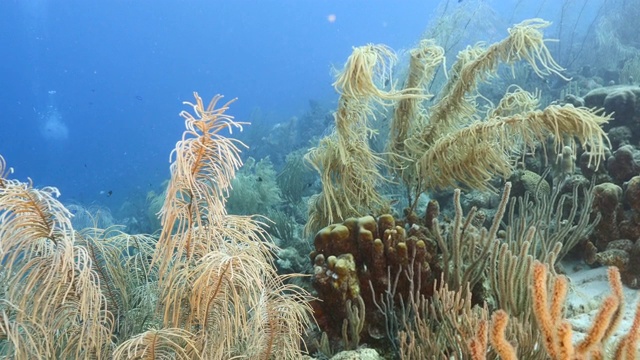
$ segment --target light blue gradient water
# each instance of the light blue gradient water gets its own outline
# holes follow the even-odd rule
[[[370,43],[384,43],[395,49],[407,48],[416,42],[433,18],[437,2],[424,0],[348,1],[275,0],[243,1],[85,1],[5,0],[0,3],[0,151],[19,179],[32,178],[37,186],[54,185],[62,191],[63,199],[115,207],[131,194],[155,188],[169,176],[169,153],[183,131],[183,122],[177,115],[183,108],[181,102],[192,98],[191,91],[199,91],[205,99],[222,92],[227,98],[239,97],[230,112],[243,121],[256,108],[281,116],[283,120],[304,112],[310,99],[329,102],[335,99],[331,67],[341,67],[354,46]],[[558,15],[558,5],[518,1],[497,1],[493,4],[506,20],[519,21],[529,16]],[[450,6],[458,6],[457,1],[450,1]]]

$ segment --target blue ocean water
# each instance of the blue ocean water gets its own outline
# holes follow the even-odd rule
[[[286,116],[300,111],[310,100],[332,97],[330,65],[344,62],[353,45],[371,42],[384,42],[393,46],[410,42],[424,27],[431,6],[415,1],[364,14],[365,3],[276,1],[188,2],[160,1],[3,1],[0,5],[0,47],[4,49],[0,66],[2,83],[0,151],[19,178],[31,177],[37,185],[54,185],[60,188],[65,198],[86,202],[99,201],[107,205],[118,202],[131,191],[144,190],[168,178],[168,154],[181,135],[183,124],[178,115],[183,101],[192,99],[192,91],[199,91],[205,99],[217,93],[240,98],[230,111],[241,121],[255,108],[267,109]],[[333,24],[327,19],[332,13],[337,17]],[[113,197],[101,196],[112,190]],[[408,18],[409,13],[423,14]]]
[[[331,69],[342,65],[354,46],[370,43],[383,43],[395,49],[407,48],[415,43],[436,14],[437,1],[302,1],[298,0],[220,1],[92,1],[4,0],[0,4],[0,109],[0,151],[19,179],[31,178],[37,186],[51,185],[60,188],[64,200],[115,207],[133,194],[155,189],[169,176],[169,154],[183,130],[183,122],[178,116],[183,101],[192,99],[192,91],[198,91],[206,99],[218,93],[239,98],[230,111],[239,120],[246,120],[255,109],[261,109],[285,119],[305,111],[310,100],[330,102],[336,100]],[[526,17],[558,14],[558,2],[495,1],[492,5],[508,21],[519,21]],[[459,2],[451,1],[447,6],[458,6]]]
[[[299,305],[307,302],[306,296],[283,284],[294,284],[293,273],[305,273],[303,288],[312,289],[315,325],[331,337],[329,346],[316,346],[320,333],[313,328],[305,340],[314,356],[325,360],[333,351],[368,344],[388,358],[399,358],[399,333],[418,328],[416,296],[430,294],[437,278],[459,285],[471,271],[496,266],[495,239],[501,239],[500,258],[517,238],[531,240],[531,256],[555,260],[549,242],[561,233],[566,252],[577,242],[590,241],[589,257],[596,258],[595,249],[640,231],[629,223],[638,216],[633,189],[622,176],[597,190],[605,195],[590,196],[588,173],[608,174],[580,165],[581,178],[570,177],[583,154],[573,147],[554,148],[562,154],[539,152],[561,160],[549,173],[533,154],[515,154],[525,166],[503,187],[514,196],[533,196],[513,206],[494,198],[474,193],[461,199],[456,191],[453,209],[442,206],[441,223],[428,221],[440,210],[429,199],[450,203],[451,191],[427,192],[418,176],[436,180],[440,174],[462,176],[484,173],[477,163],[500,170],[500,151],[516,150],[520,138],[534,138],[519,126],[524,135],[502,130],[524,119],[538,121],[533,116],[514,113],[495,122],[503,132],[459,131],[448,123],[445,130],[427,131],[428,140],[416,150],[455,151],[456,141],[436,148],[433,134],[480,141],[465,146],[462,156],[442,157],[418,172],[380,171],[379,175],[399,180],[380,184],[380,193],[402,219],[363,217],[318,232],[312,242],[302,227],[324,226],[337,221],[305,217],[308,197],[330,183],[345,196],[361,195],[338,182],[321,183],[313,169],[302,170],[297,161],[305,151],[319,143],[317,135],[330,133],[338,95],[332,86],[336,69],[340,69],[356,45],[386,44],[400,56],[400,65],[372,80],[385,91],[403,83],[407,73],[407,51],[423,38],[434,36],[447,52],[446,62],[425,88],[439,102],[419,98],[426,112],[431,102],[448,105],[446,75],[460,50],[481,40],[488,45],[505,37],[510,25],[538,16],[554,23],[531,22],[543,28],[547,46],[560,66],[547,58],[546,47],[534,64],[500,65],[478,74],[478,92],[464,90],[476,112],[468,112],[465,105],[439,118],[468,130],[510,91],[519,85],[540,96],[540,104],[567,103],[566,108],[588,104],[578,96],[600,87],[636,85],[640,68],[640,40],[634,26],[619,19],[636,19],[632,0],[214,0],[1,0],[0,5],[0,154],[11,168],[10,177],[59,188],[81,236],[72,237],[65,224],[55,226],[42,245],[32,245],[43,228],[32,230],[30,213],[7,196],[0,211],[9,245],[0,251],[0,265],[7,267],[0,314],[17,336],[0,338],[0,354],[21,350],[17,341],[44,353],[63,358],[76,346],[70,332],[81,327],[92,341],[77,345],[76,357],[99,343],[111,357],[113,346],[130,351],[137,347],[122,343],[144,332],[158,344],[169,341],[186,355],[214,358],[201,344],[233,343],[227,354],[252,358],[249,338],[270,340],[263,352],[297,343],[296,337],[274,341],[280,330],[299,331],[294,306],[282,301],[287,295]],[[236,214],[260,214],[255,223],[201,216],[220,214],[195,202],[171,208],[161,227],[157,218],[163,183],[169,178],[170,153],[185,130],[180,110],[191,110],[182,101],[192,101],[195,90],[207,101],[216,94],[238,99],[228,112],[239,121],[253,121],[243,134],[233,133],[251,147],[245,173],[239,173],[225,209]],[[355,147],[386,157],[384,139],[397,103],[371,102],[371,131],[357,122],[360,134],[382,134],[363,147],[364,137],[350,137]],[[639,128],[631,111],[617,119],[611,148],[623,157],[637,147]],[[580,126],[574,116],[549,120],[530,134],[558,133],[558,123],[569,119],[574,127],[601,140],[594,118]],[[261,248],[248,243],[264,230],[278,244],[273,263]],[[445,330],[455,315],[469,315],[463,310],[425,321],[422,329]],[[107,228],[110,224],[122,224],[127,234],[163,232],[160,236],[132,237],[85,227]],[[466,286],[474,302],[498,295],[497,285],[476,294],[480,287]],[[341,115],[353,116],[348,105],[366,103],[352,94],[341,98]],[[68,304],[84,308],[78,313],[55,310],[55,321],[35,324],[50,309],[69,309]],[[218,331],[217,324],[250,326],[260,337],[243,330]],[[421,113],[411,113],[411,131],[426,129]],[[197,198],[185,187],[169,204]],[[412,149],[394,153],[415,162],[421,154]],[[361,172],[347,179],[366,190],[373,181],[357,179]],[[382,210],[362,201],[358,216]],[[447,256],[453,245],[469,250],[465,256]],[[234,204],[261,206],[233,209],[234,194],[248,195]],[[446,345],[446,353],[469,343],[465,340]],[[529,265],[518,266],[518,281],[523,281]],[[271,282],[271,267],[286,275]],[[337,197],[311,210],[330,209]],[[354,165],[329,173],[362,171]],[[600,211],[605,226],[600,227],[594,210]],[[598,144],[589,155],[606,153]],[[492,216],[491,230],[479,229]],[[457,242],[470,239],[477,245],[470,247]],[[369,158],[353,156],[349,165]],[[612,212],[607,196],[617,198]],[[617,99],[636,94],[626,89]],[[610,175],[625,167],[613,164]],[[35,312],[28,309],[36,293]],[[526,237],[511,229],[527,229]],[[57,280],[65,286],[46,285]],[[542,36],[535,28],[529,36]],[[495,232],[504,224],[504,235]],[[62,298],[58,289],[68,289]]]

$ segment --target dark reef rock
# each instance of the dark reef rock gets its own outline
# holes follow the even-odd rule
[[[630,145],[625,145],[616,150],[607,160],[607,169],[610,175],[616,182],[620,184],[631,179],[633,177],[640,174],[640,166],[639,162],[640,158],[640,152]]]
[[[633,134],[630,128],[626,126],[619,126],[611,128],[608,132],[608,136],[611,143],[612,149],[617,149],[623,146],[631,144]]]
[[[563,101],[564,103],[573,105],[575,107],[583,107],[585,106],[585,102],[584,98],[579,97],[572,94],[569,94],[564,97]]]
[[[611,69],[606,69],[602,68],[598,70],[597,75],[601,80],[602,83],[609,84],[614,84],[618,81],[620,77],[620,73],[619,70]]]
[[[625,200],[628,206],[635,212],[640,213],[640,176],[636,176],[631,178],[627,184],[625,191]]]
[[[601,184],[594,187],[594,195],[593,210],[601,215],[601,219],[591,235],[589,241],[585,244],[584,251],[585,261],[591,265],[617,266],[620,270],[623,283],[632,288],[640,288],[640,176],[634,176],[626,183],[624,191],[617,185],[610,183]]]
[[[608,243],[618,238],[619,234],[619,228],[618,230],[619,221],[624,219],[622,204],[623,196],[622,188],[615,184],[611,183],[604,183],[595,186],[593,190],[594,199],[593,202],[593,210],[601,215],[600,221],[595,228],[591,236],[594,243],[598,249],[602,250],[606,249]]]
[[[588,179],[592,178],[593,176],[597,176],[598,180],[597,179],[596,183],[600,183],[604,182],[609,181],[609,176],[607,172],[606,165],[606,161],[601,161],[596,168],[591,158],[591,154],[585,151],[580,154],[578,161],[578,165],[583,176]],[[607,159],[612,156],[611,150],[605,149],[604,159]]]
[[[606,114],[612,114],[614,120],[610,126],[628,126],[636,137],[640,134],[640,87],[632,85],[617,85],[615,86],[609,86],[595,89],[586,94],[584,98],[585,106],[589,108],[603,108]]]

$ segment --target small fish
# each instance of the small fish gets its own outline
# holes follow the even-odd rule
[[[140,101],[142,101],[143,100],[142,96],[138,95],[136,95],[135,98]]]
[[[110,197],[113,193],[112,189],[111,191],[110,189],[107,193],[107,196]]]
[[[258,177],[257,181],[261,182],[263,179],[260,177]]]

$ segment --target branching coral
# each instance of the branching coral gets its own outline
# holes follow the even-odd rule
[[[305,158],[321,176],[322,184],[322,191],[310,204],[310,214],[306,232],[311,233],[319,229],[318,224],[327,224],[370,211],[378,212],[387,206],[387,202],[378,192],[377,187],[384,179],[378,169],[384,162],[381,157],[373,153],[368,142],[373,133],[368,124],[368,118],[374,117],[373,104],[386,104],[390,102],[409,98],[420,99],[426,98],[418,88],[392,89],[388,91],[379,89],[377,82],[391,81],[391,67],[395,61],[395,56],[388,47],[381,45],[366,45],[355,49],[334,84],[340,96],[338,108],[334,115],[335,123],[335,131],[321,140],[319,146],[310,150]]]
[[[264,228],[264,224],[251,217],[228,215],[225,206],[231,181],[240,165],[239,148],[242,144],[220,134],[223,130],[242,126],[225,113],[228,104],[217,109],[218,96],[206,107],[196,93],[192,113],[182,112],[187,130],[173,152],[172,175],[161,212],[162,230],[157,240],[147,236],[130,236],[112,228],[102,229],[88,228],[79,233],[72,229],[69,211],[56,199],[59,194],[56,188],[35,189],[31,184],[9,179],[4,159],[0,158],[0,354],[18,359],[53,358],[219,359],[241,357],[256,359],[299,359],[301,336],[309,321],[308,294],[287,281],[295,275],[277,276],[273,260],[275,248]]]
[[[454,74],[444,88],[437,103],[429,109],[427,126],[413,133],[406,141],[406,146],[415,162],[422,189],[447,187],[456,184],[464,184],[473,188],[486,188],[487,181],[494,175],[507,177],[513,170],[513,155],[533,149],[549,136],[553,136],[555,152],[560,153],[565,144],[565,138],[575,136],[581,144],[590,150],[590,162],[598,163],[602,157],[607,143],[606,135],[600,126],[609,119],[582,108],[551,106],[541,111],[535,109],[536,102],[533,96],[521,90],[508,92],[496,108],[488,112],[484,121],[478,121],[474,103],[468,98],[479,82],[494,73],[499,63],[511,64],[524,59],[539,76],[558,74],[562,69],[552,58],[544,43],[541,30],[550,24],[539,19],[533,19],[514,26],[506,39],[480,52],[463,52],[454,66]]]
[[[309,230],[348,216],[352,218],[320,230],[315,237],[314,281],[321,298],[336,309],[342,309],[346,300],[364,295],[368,311],[373,305],[383,317],[387,336],[393,346],[398,344],[391,334],[403,328],[400,341],[406,351],[424,357],[421,349],[434,349],[438,346],[450,357],[462,358],[473,353],[474,359],[483,359],[490,345],[492,356],[515,359],[519,350],[530,351],[533,358],[545,358],[540,343],[554,336],[566,344],[570,328],[562,320],[563,284],[559,282],[547,311],[551,320],[561,323],[553,334],[541,332],[532,321],[533,313],[540,314],[547,304],[531,298],[539,295],[516,277],[530,277],[535,257],[553,265],[557,256],[561,256],[592,226],[587,213],[577,217],[577,190],[566,227],[549,220],[542,224],[521,223],[522,227],[502,245],[497,237],[508,199],[508,185],[490,230],[475,225],[475,209],[465,217],[459,205],[456,214],[444,237],[437,219],[423,228],[410,219],[410,228],[382,226],[388,215],[381,216],[376,221],[364,213],[380,214],[382,196],[377,191],[382,178],[380,170],[390,165],[410,192],[411,207],[407,217],[412,216],[419,195],[428,190],[459,185],[480,189],[492,189],[491,179],[497,176],[508,178],[513,172],[519,159],[542,148],[544,156],[548,147],[572,161],[578,144],[584,148],[586,167],[599,167],[609,142],[602,126],[610,119],[584,107],[550,105],[538,110],[538,94],[529,93],[517,87],[510,87],[497,105],[479,109],[477,85],[495,75],[500,64],[512,65],[524,61],[534,74],[541,77],[552,75],[564,78],[546,46],[543,31],[550,23],[533,18],[511,27],[507,38],[487,47],[470,47],[460,53],[433,105],[427,108],[425,100],[430,98],[425,89],[443,56],[443,50],[430,41],[425,41],[412,51],[409,75],[402,90],[379,86],[389,78],[393,55],[387,47],[371,45],[355,49],[335,84],[341,96],[335,118],[335,132],[320,141],[320,145],[309,152],[307,159],[321,175],[323,190],[310,204]],[[451,314],[452,319],[437,318],[437,305],[428,308],[424,285],[428,276],[433,281],[432,271],[443,274],[441,285],[433,290],[435,294],[446,293],[449,285],[456,297],[470,297],[465,307],[470,315],[472,290],[479,291],[488,275],[491,288],[482,295],[496,292],[498,306],[507,305],[489,320],[480,321],[481,330],[469,350],[460,344],[474,331],[460,325],[469,320],[464,314]],[[370,105],[395,106],[386,159],[370,150],[368,142],[373,132],[367,121],[376,115]],[[439,338],[420,317],[419,310],[435,318],[440,330],[451,324],[454,337]],[[434,260],[433,252],[425,251],[432,236],[442,250],[442,263]],[[562,211],[565,198],[556,193],[547,207]],[[553,231],[566,240],[567,249],[562,250],[562,241],[555,241]],[[615,309],[601,316],[603,323],[616,314]],[[523,345],[515,349],[509,342],[515,339]],[[339,310],[332,314],[343,320],[345,313]],[[413,243],[404,239],[408,235],[417,235]],[[455,199],[458,206],[460,192],[456,190]],[[595,343],[603,338],[594,332]],[[363,288],[372,290],[371,300]],[[336,329],[339,320],[328,326]],[[546,290],[535,280],[538,290]],[[562,214],[556,214],[557,220],[562,221]]]
[[[390,135],[387,150],[389,161],[395,169],[404,174],[405,181],[410,181],[412,170],[408,165],[409,158],[405,150],[405,142],[411,132],[423,126],[426,115],[423,103],[424,97],[408,97],[398,100],[390,126]],[[422,40],[417,48],[410,50],[410,57],[409,72],[404,86],[405,91],[420,94],[427,83],[432,80],[437,68],[444,60],[444,49],[429,40]]]
[[[241,164],[238,147],[242,143],[223,137],[220,130],[242,126],[225,113],[228,104],[216,109],[220,96],[216,96],[206,109],[199,95],[195,94],[196,103],[192,105],[194,113],[183,112],[187,130],[174,151],[175,160],[165,202],[161,212],[163,228],[153,262],[159,264],[160,273],[159,286],[165,327],[178,327],[194,333],[200,354],[213,358],[221,358],[242,354],[251,354],[251,358],[296,358],[301,334],[308,319],[304,292],[293,286],[284,284],[284,279],[276,274],[272,261],[272,245],[261,223],[248,216],[227,215],[225,207],[226,197],[236,170]]]
[[[537,111],[537,97],[518,88],[509,91],[496,107],[480,114],[473,97],[478,84],[494,74],[500,63],[510,65],[524,60],[539,77],[554,74],[561,77],[561,67],[555,62],[546,46],[542,31],[549,23],[540,19],[530,19],[512,27],[507,38],[484,49],[477,47],[462,50],[448,80],[437,97],[437,102],[427,110],[421,102],[430,97],[423,89],[443,57],[443,50],[427,40],[411,52],[411,66],[405,89],[385,91],[378,88],[376,79],[389,77],[393,55],[387,47],[370,45],[355,49],[335,84],[341,96],[335,118],[336,132],[322,140],[319,146],[309,152],[307,159],[321,175],[323,190],[310,206],[310,219],[307,229],[313,231],[323,224],[383,208],[385,203],[377,190],[382,179],[380,169],[390,165],[411,190],[414,208],[420,193],[430,189],[459,185],[482,189],[490,188],[488,182],[493,176],[507,177],[512,173],[518,156],[533,151],[551,136],[554,150],[559,154],[567,145],[573,150],[576,140],[587,150],[589,166],[598,166],[609,140],[600,126],[610,119],[583,108],[553,105]],[[370,103],[386,105],[395,101],[395,110],[389,145],[389,164],[370,150],[367,138],[372,131],[367,125],[367,119],[374,116]]]
[[[106,358],[110,347],[114,321],[111,312],[107,311],[107,302],[101,289],[98,275],[93,268],[93,260],[86,248],[76,245],[69,212],[57,199],[59,191],[52,187],[37,189],[30,183],[25,183],[4,177],[9,175],[4,160],[0,156],[0,260],[0,320],[0,352],[18,359],[45,358],[83,358],[87,357]]]

